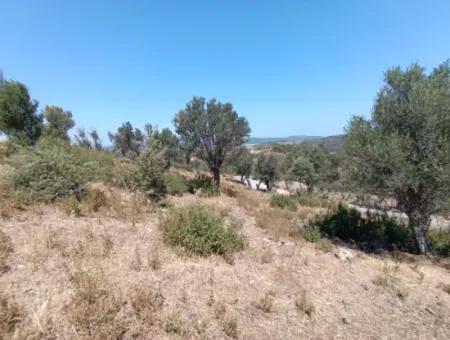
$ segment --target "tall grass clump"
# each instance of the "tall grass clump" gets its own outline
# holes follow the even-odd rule
[[[294,211],[297,209],[297,201],[295,197],[276,194],[275,194],[271,196],[270,205],[273,207],[278,207],[284,209],[288,209]]]
[[[33,195],[36,199],[44,201],[52,201],[57,198],[70,194],[74,190],[79,189],[89,181],[108,180],[114,166],[113,157],[99,152],[76,146],[72,146],[64,142],[51,139],[43,139],[35,147],[24,148],[11,157],[11,163],[14,167],[13,183],[16,190],[27,192]]]
[[[170,245],[181,248],[189,254],[196,254],[204,256],[216,254],[227,256],[243,248],[244,243],[243,238],[232,224],[227,221],[207,208],[199,205],[190,205],[190,206],[175,208],[171,210],[161,225],[165,241]]]
[[[163,176],[164,183],[168,194],[173,195],[179,195],[184,193],[188,191],[188,185],[186,180],[183,176],[176,173],[170,172],[166,172]]]

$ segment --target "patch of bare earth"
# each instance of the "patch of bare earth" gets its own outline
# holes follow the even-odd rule
[[[443,288],[450,283],[449,271],[422,258],[414,262],[397,262],[390,258],[382,258],[352,251],[352,258],[337,258],[335,250],[325,252],[295,236],[289,236],[293,226],[257,222],[259,216],[269,205],[266,195],[249,191],[234,185],[237,195],[207,198],[190,195],[169,198],[169,203],[175,206],[199,201],[234,221],[247,240],[246,249],[234,255],[234,264],[229,264],[221,257],[187,257],[163,244],[157,225],[166,208],[132,210],[133,218],[124,218],[104,210],[78,217],[68,214],[57,205],[15,213],[13,217],[1,218],[0,229],[11,241],[5,263],[9,269],[0,274],[0,333],[0,339],[225,339],[448,339],[450,335],[450,294]],[[267,215],[269,220],[281,223],[293,223],[296,218],[313,218],[314,212],[301,208],[292,216]]]

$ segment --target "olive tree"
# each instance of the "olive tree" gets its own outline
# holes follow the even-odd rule
[[[427,233],[429,229],[432,214],[438,212],[449,197],[450,187],[450,70],[449,63],[445,62],[428,75],[423,68],[416,64],[404,70],[398,67],[388,70],[385,75],[385,86],[378,92],[370,121],[360,117],[353,118],[348,127],[345,149],[348,156],[350,176],[359,187],[383,195],[394,195],[400,208],[409,218],[409,225],[415,237],[419,252],[424,253],[428,251]]]
[[[123,156],[128,157],[137,157],[141,152],[144,147],[145,137],[141,130],[137,128],[133,128],[132,124],[129,122],[124,123],[118,128],[116,133],[109,133],[109,137],[113,145],[114,150]]]
[[[212,99],[206,102],[205,98],[199,97],[195,97],[186,106],[183,110],[179,111],[174,120],[176,131],[183,143],[194,149],[197,156],[206,162],[214,177],[216,184],[220,185],[220,173],[222,165],[231,151],[235,148],[241,146],[247,141],[250,131],[247,120],[243,117],[238,116],[231,103],[222,103]]]
[[[43,116],[44,116],[47,123],[44,129],[44,134],[54,137],[59,138],[65,141],[69,142],[70,140],[68,133],[69,130],[75,126],[75,123],[72,117],[72,112],[63,110],[61,107],[55,106],[46,106],[43,112]]]
[[[254,174],[255,178],[259,179],[258,190],[261,183],[264,183],[266,186],[268,191],[271,191],[273,186],[274,182],[280,178],[279,162],[275,156],[271,154],[269,155],[260,154],[257,159],[255,165]]]
[[[243,185],[246,181],[250,187],[250,177],[252,173],[253,169],[254,162],[254,158],[250,151],[245,147],[241,147],[234,152],[231,158],[231,164],[236,172],[240,176],[240,180]]]
[[[23,144],[34,145],[37,141],[41,134],[42,128],[43,116],[36,113],[38,106],[38,102],[30,97],[27,87],[22,83],[14,81],[3,81],[0,85],[0,133],[4,134],[10,139]]]
[[[293,162],[292,166],[289,171],[291,178],[299,182],[304,183],[307,187],[308,193],[312,192],[316,183],[318,177],[317,176],[313,164],[308,158],[300,156]]]

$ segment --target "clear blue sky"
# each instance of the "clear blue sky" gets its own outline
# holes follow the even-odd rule
[[[88,1],[0,0],[0,67],[7,79],[19,80],[29,86],[32,96],[40,101],[41,108],[47,104],[58,105],[73,111],[78,127],[97,128],[106,142],[107,131],[116,129],[121,122],[129,120],[133,125],[141,127],[147,122],[171,127],[172,118],[194,95],[232,102],[239,114],[247,116],[254,136],[284,136],[297,134],[326,135],[341,133],[350,116],[356,114],[369,114],[376,94],[382,84],[384,71],[392,65],[406,66],[416,61],[430,69],[450,57],[450,1],[381,0],[375,1],[319,1],[254,1],[234,0]]]

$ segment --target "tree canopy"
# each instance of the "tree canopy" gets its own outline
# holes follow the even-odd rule
[[[385,77],[385,85],[378,94],[370,121],[360,116],[353,118],[347,129],[346,148],[352,180],[361,188],[382,194],[394,194],[397,200],[399,208],[408,215],[411,229],[415,234],[420,252],[426,252],[428,248],[426,237],[432,214],[440,210],[444,202],[448,199],[450,190],[450,73],[449,62],[445,62],[437,67],[432,73],[426,74],[424,68],[416,64],[403,71],[398,67],[387,71]]]
[[[22,144],[35,145],[41,133],[42,129],[43,116],[36,113],[38,106],[38,101],[31,99],[27,88],[24,84],[14,81],[3,81],[0,85],[0,132],[5,134],[8,138]]]
[[[109,137],[113,145],[114,150],[123,156],[128,157],[135,157],[139,155],[144,146],[145,137],[139,128],[134,128],[130,122],[125,122],[118,128],[116,133],[109,133]]]
[[[199,97],[195,97],[186,106],[183,110],[179,111],[174,120],[177,134],[180,136],[183,144],[195,151],[196,155],[207,163],[211,172],[213,173],[216,183],[220,185],[220,170],[226,158],[234,148],[241,146],[246,142],[250,133],[250,129],[247,120],[243,117],[238,116],[231,103],[222,103],[212,99],[206,102],[205,98]]]
[[[68,131],[75,126],[75,122],[72,117],[72,112],[63,110],[61,107],[55,106],[46,106],[43,112],[43,115],[48,124],[44,128],[44,133],[47,135],[62,139],[68,142],[71,140],[68,134]]]

